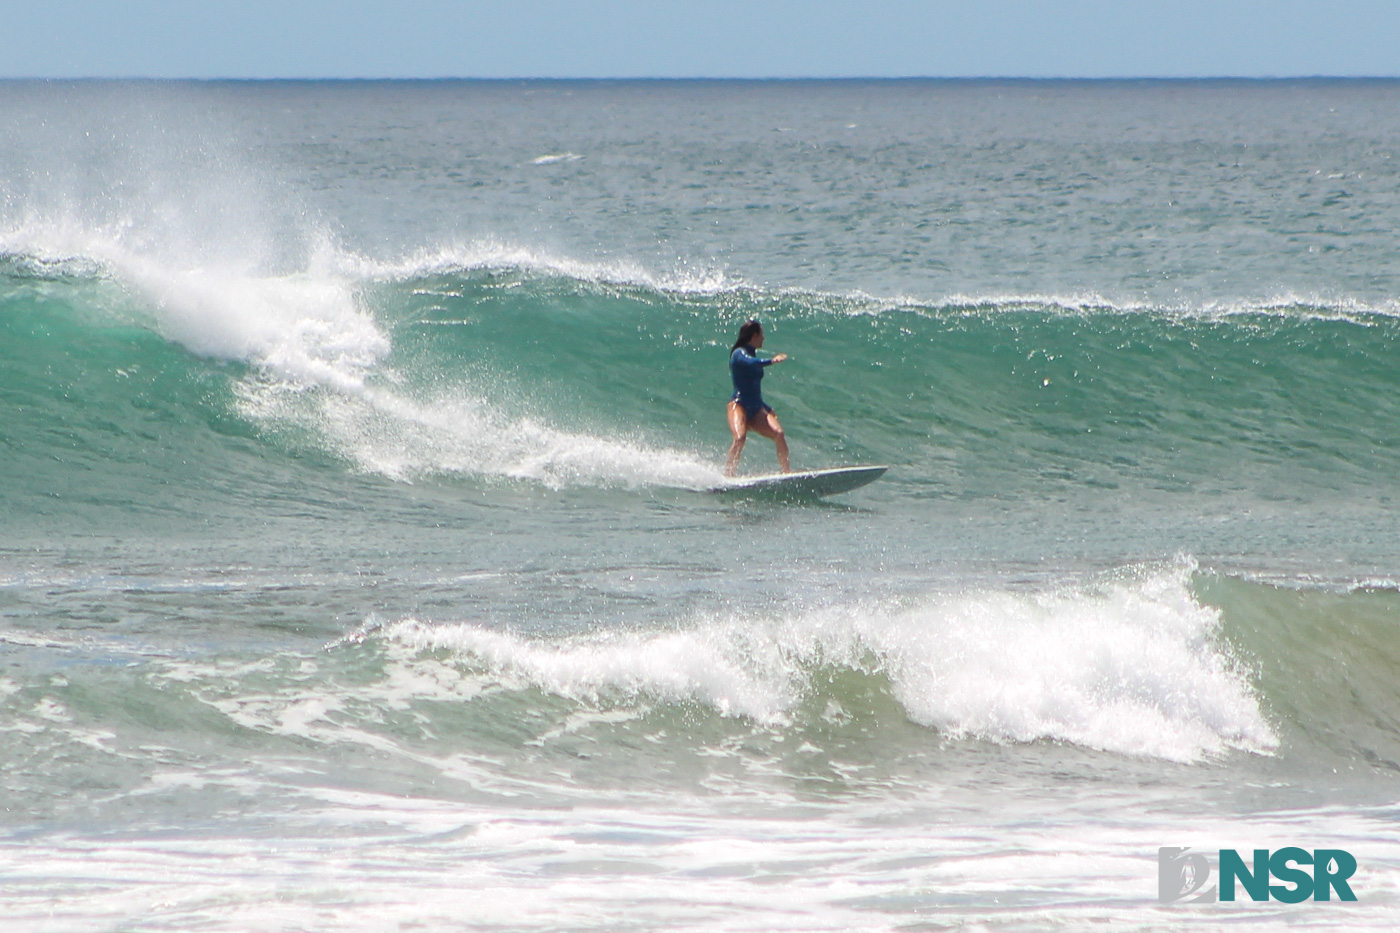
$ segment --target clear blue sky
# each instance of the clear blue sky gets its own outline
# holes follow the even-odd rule
[[[0,77],[686,77],[1021,76],[1027,77],[1400,76],[1400,0],[924,0],[396,0],[0,0]]]

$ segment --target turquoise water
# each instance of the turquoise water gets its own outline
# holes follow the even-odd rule
[[[1400,271],[1394,252],[1400,85],[1390,82],[979,83],[975,82],[0,83],[0,659],[4,904],[23,929],[850,929],[1218,926],[1221,914],[1156,904],[1157,846],[1348,848],[1361,864],[1348,925],[1390,928],[1396,907],[1397,690]],[[719,500],[729,343],[751,315],[789,360],[764,380],[802,468],[878,461],[891,471],[873,486],[817,504]],[[1219,905],[1244,926],[1334,925],[1333,906]],[[772,445],[752,439],[742,469],[772,470]]]

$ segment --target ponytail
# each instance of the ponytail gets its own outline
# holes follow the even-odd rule
[[[731,349],[731,353],[736,349],[742,346],[749,345],[755,335],[762,332],[762,327],[760,323],[757,319],[751,319],[741,326],[737,340]]]

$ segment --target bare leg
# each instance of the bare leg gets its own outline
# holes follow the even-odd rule
[[[746,440],[748,428],[748,422],[746,414],[737,401],[730,400],[727,407],[727,420],[733,439],[726,459],[725,476],[732,476],[736,475],[738,463]]]
[[[778,461],[782,472],[786,473],[791,472],[789,450],[783,430],[774,412],[767,410],[762,410],[755,415],[749,425],[754,430],[763,436],[770,438],[775,442]]]

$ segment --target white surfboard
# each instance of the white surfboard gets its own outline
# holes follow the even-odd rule
[[[847,492],[873,482],[887,471],[887,465],[853,466],[732,478],[708,490],[713,493],[724,493],[762,495],[780,498],[815,498]]]

